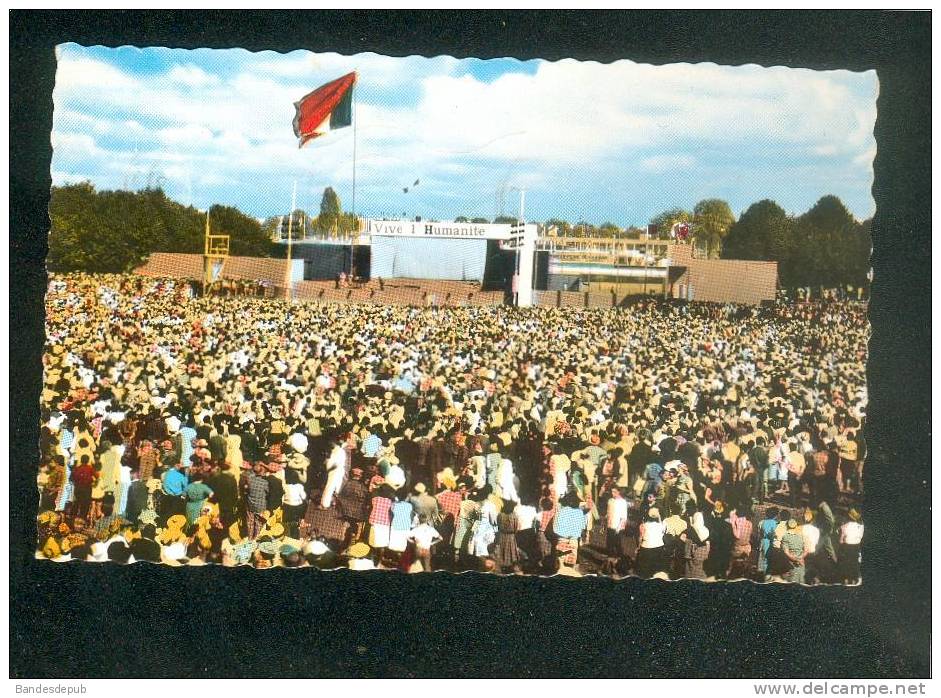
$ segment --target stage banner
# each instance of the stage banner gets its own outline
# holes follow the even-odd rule
[[[506,240],[510,238],[512,230],[512,226],[508,224],[483,224],[447,222],[401,221],[390,220],[366,219],[364,233],[374,236],[401,237],[449,238],[462,239],[487,239]]]

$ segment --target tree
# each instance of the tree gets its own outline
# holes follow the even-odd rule
[[[689,212],[680,208],[673,208],[665,211],[656,216],[650,221],[651,225],[656,225],[656,236],[661,239],[669,239],[674,224],[684,222],[691,222],[693,215]]]
[[[456,223],[469,223],[470,221],[467,217],[463,216],[459,216],[454,219],[455,224]]]
[[[851,279],[858,275],[854,273],[854,259],[858,260],[860,253],[853,250],[858,246],[858,223],[839,198],[831,194],[820,198],[813,207],[797,219],[800,248],[798,252],[805,267],[810,270],[806,279],[801,285],[819,285],[830,287],[852,283]]]
[[[486,218],[480,217],[476,217],[471,220],[471,223],[478,224],[489,224],[490,221]]]
[[[206,215],[191,206],[184,206],[168,198],[161,188],[149,188],[138,191],[97,191],[90,182],[51,188],[48,268],[55,271],[128,272],[139,266],[150,253],[160,251],[202,254]],[[211,212],[212,231],[230,235],[230,251],[234,254],[269,256],[271,248],[261,224],[232,207],[214,206]]]
[[[847,283],[857,286],[868,287],[871,264],[870,260],[872,251],[871,226],[873,220],[869,219],[856,226],[848,242],[847,256],[848,260],[847,269]]]
[[[280,230],[281,216],[268,216],[262,224],[262,229],[264,233],[269,240],[276,240],[280,239]]]
[[[613,237],[618,236],[621,232],[620,227],[613,223],[609,222],[605,222],[599,226],[598,231],[601,237]]]
[[[325,233],[333,231],[338,224],[342,211],[339,198],[332,187],[327,187],[324,191],[320,207],[320,213],[317,219],[317,229],[321,232]]]
[[[338,220],[338,230],[341,235],[351,235],[359,231],[359,219],[354,213],[342,213]]]
[[[597,236],[597,230],[595,226],[583,220],[579,220],[573,227],[572,233],[575,237],[590,238]]]
[[[511,216],[499,216],[494,219],[493,224],[517,224],[519,220],[515,217]]]
[[[866,285],[869,268],[869,225],[856,222],[852,215],[836,196],[823,196],[809,211],[795,219],[791,218],[773,201],[765,200],[752,205],[739,220],[731,225],[722,250],[722,258],[778,261],[780,284],[785,287],[812,286],[832,287],[846,285]]]
[[[770,200],[762,200],[750,206],[739,220],[730,225],[722,249],[722,258],[729,259],[762,260],[784,262],[790,254],[793,237],[793,222],[778,204]]]
[[[723,241],[735,219],[734,215],[728,203],[720,199],[705,199],[696,204],[693,214],[693,236],[696,243],[706,250],[707,258],[718,257],[721,250]]]
[[[213,205],[209,211],[211,232],[218,234],[226,234],[230,236],[229,254],[243,256],[269,256],[273,253],[271,240],[266,234],[260,222],[256,219],[248,216],[232,206]]]
[[[555,228],[557,237],[566,237],[571,235],[572,231],[571,225],[566,221],[558,218],[548,219],[545,224],[546,228]]]

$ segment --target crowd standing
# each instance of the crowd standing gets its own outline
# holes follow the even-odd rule
[[[864,488],[867,324],[865,304],[842,302],[785,303],[758,308],[649,299],[621,309],[418,308],[298,303],[240,296],[193,298],[188,283],[126,275],[53,275],[47,293],[47,348],[44,358],[37,556],[59,561],[77,560],[367,569],[434,570],[715,579],[742,578],[810,583],[858,583],[863,525],[859,503]]]

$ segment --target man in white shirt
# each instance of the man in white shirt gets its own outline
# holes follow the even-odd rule
[[[612,490],[612,495],[607,504],[606,515],[606,522],[608,531],[607,538],[607,542],[608,554],[613,557],[620,557],[620,547],[619,542],[620,534],[626,526],[628,518],[628,504],[626,499],[622,495],[619,487],[614,487]]]
[[[322,494],[321,501],[322,508],[327,509],[331,507],[335,495],[339,493],[345,480],[346,475],[347,453],[344,447],[344,439],[338,438],[334,443],[330,455],[326,464],[326,470],[328,474],[327,482]]]
[[[424,571],[432,571],[431,560],[431,549],[434,544],[443,539],[438,531],[428,523],[427,515],[422,514],[419,518],[419,525],[410,531],[409,537],[415,541],[415,552],[416,558],[421,564]]]

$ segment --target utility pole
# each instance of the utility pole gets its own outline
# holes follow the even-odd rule
[[[515,287],[513,290],[513,304],[518,306],[519,298],[520,268],[520,249],[522,245],[522,239],[517,239],[515,246],[514,279]],[[524,226],[525,188],[511,187],[508,189],[518,191],[520,195],[518,226]],[[502,212],[502,202],[501,204],[501,214]]]
[[[285,276],[285,291],[286,297],[289,301],[293,301],[292,251],[293,225],[294,212],[296,207],[296,201],[297,185],[295,180],[293,186],[291,209],[289,219],[287,243],[287,252]]]

